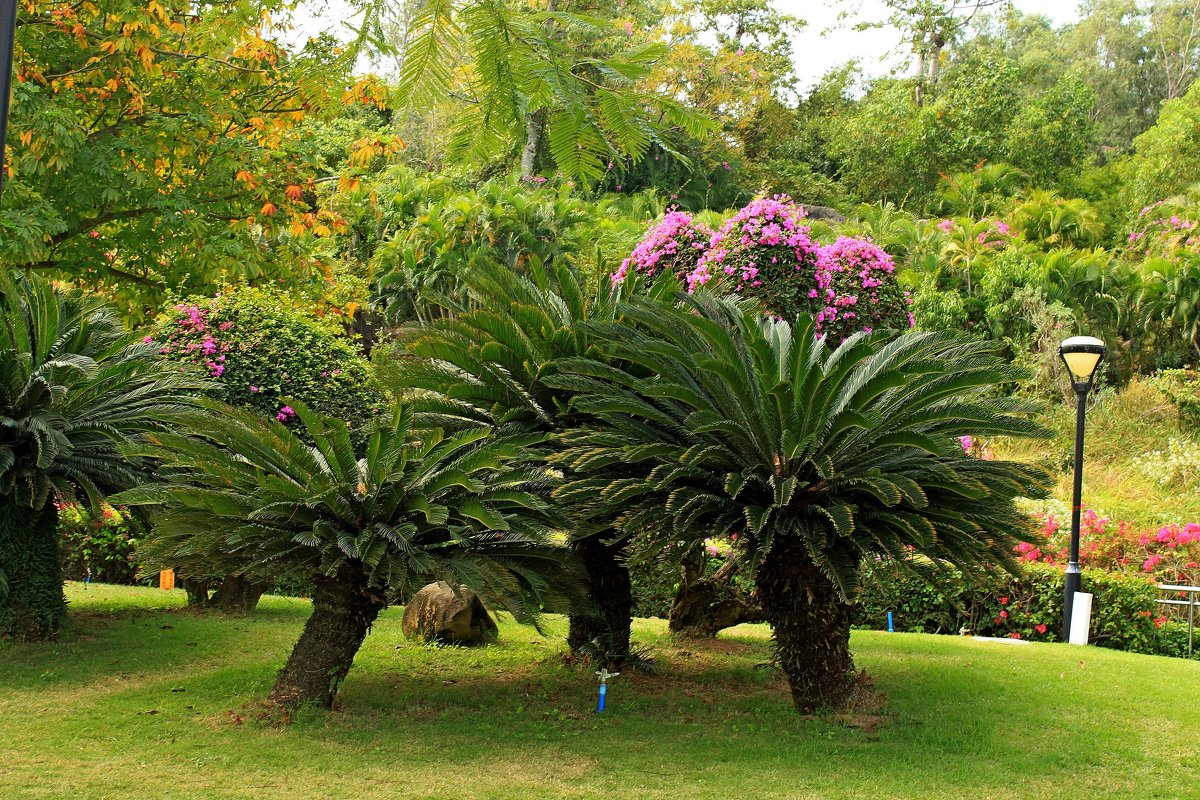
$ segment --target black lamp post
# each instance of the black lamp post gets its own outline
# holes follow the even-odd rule
[[[13,66],[17,0],[0,0],[0,197],[2,197],[4,174],[3,165],[6,143],[8,117],[12,87],[12,70]]]
[[[1094,337],[1078,336],[1066,339],[1060,347],[1059,354],[1072,378],[1072,383],[1077,399],[1077,412],[1071,530],[1069,561],[1065,577],[1063,629],[1063,641],[1069,641],[1071,620],[1075,593],[1079,591],[1081,583],[1081,571],[1079,561],[1079,551],[1085,414],[1087,395],[1093,384],[1093,378],[1106,352],[1105,343]]]

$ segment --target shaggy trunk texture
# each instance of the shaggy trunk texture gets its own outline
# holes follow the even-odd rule
[[[698,570],[685,568],[684,582],[676,595],[669,617],[669,631],[685,638],[714,638],[720,630],[739,624],[764,621],[766,616],[756,594],[747,592],[736,586],[733,580],[737,573],[737,563],[730,559],[709,577],[699,577]]]
[[[253,611],[256,607],[261,597],[269,589],[269,584],[253,582],[240,575],[229,575],[222,580],[220,585],[205,604],[231,614],[244,614]]]
[[[286,664],[279,674],[270,695],[271,700],[290,707],[313,703],[331,709],[337,690],[351,668],[354,659],[371,626],[386,605],[383,598],[370,590],[358,564],[345,564],[333,578],[321,577],[314,580],[313,611]]]
[[[849,648],[851,607],[842,601],[834,585],[811,560],[805,547],[797,537],[781,536],[776,541],[758,569],[756,577],[758,592],[774,634],[779,664],[789,683],[796,709],[802,713],[842,709],[853,695],[857,684],[857,675]]]
[[[9,636],[20,639],[43,639],[51,637],[59,630],[66,613],[66,602],[63,592],[63,577],[58,540],[58,511],[52,503],[39,510],[0,501],[0,637]]]
[[[594,647],[601,652],[608,669],[616,670],[623,664],[629,652],[633,602],[631,580],[624,558],[625,542],[605,543],[606,534],[578,540],[572,546],[584,566],[590,598],[595,605],[595,614],[571,614],[568,644],[572,651],[585,651]]]

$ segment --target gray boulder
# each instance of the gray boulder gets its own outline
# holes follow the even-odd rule
[[[402,629],[405,636],[411,639],[419,638],[426,642],[470,646],[479,645],[495,641],[498,637],[498,628],[479,598],[465,586],[459,586],[457,591],[446,582],[435,582],[423,587],[407,604],[402,621]]]
[[[830,221],[836,223],[844,223],[848,218],[833,208],[817,205],[802,204],[808,218],[815,220],[821,220]]]

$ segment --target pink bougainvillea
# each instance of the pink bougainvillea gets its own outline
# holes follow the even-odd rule
[[[653,226],[611,277],[612,284],[620,284],[633,272],[641,274],[645,280],[650,281],[659,274],[673,274],[682,281],[694,269],[708,246],[712,231],[701,223],[696,222],[690,214],[682,211],[672,210]]]

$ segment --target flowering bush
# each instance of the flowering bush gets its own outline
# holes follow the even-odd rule
[[[1112,572],[1135,573],[1159,583],[1166,583],[1195,585],[1200,579],[1200,522],[1176,523],[1163,526],[1155,531],[1138,531],[1124,521],[1113,522],[1094,510],[1085,508],[1081,510],[1080,527],[1080,560],[1083,565]],[[1041,531],[1046,543],[1042,545],[1022,543],[1015,548],[1020,561],[1061,567],[1067,563],[1070,529],[1067,514],[1046,513],[1040,516]]]
[[[758,298],[770,313],[789,319],[816,304],[809,301],[823,295],[828,287],[818,285],[817,264],[819,244],[811,238],[809,228],[801,223],[805,212],[785,195],[777,195],[771,198],[758,198],[728,219],[711,239],[710,246],[687,278],[689,291],[716,279],[726,289]]]
[[[130,584],[135,583],[138,567],[135,556],[136,528],[127,511],[106,505],[97,513],[77,503],[62,503],[58,507],[64,577],[70,580],[90,580],[107,583]]]
[[[285,296],[269,291],[244,287],[212,298],[186,301],[171,306],[147,339],[159,345],[162,353],[192,366],[215,381],[214,395],[226,402],[290,424],[296,419],[288,401],[299,400],[315,410],[343,420],[357,429],[382,407],[383,395],[373,387],[367,362],[353,344],[341,336],[338,324],[295,308]]]
[[[831,244],[820,248],[816,265],[817,289],[809,291],[809,299],[820,301],[822,290],[827,304],[816,315],[816,324],[832,341],[840,342],[859,330],[869,332],[876,329],[901,329],[913,327],[916,321],[909,309],[912,299],[908,292],[902,290],[895,279],[895,266],[891,256],[870,240],[842,236]]]
[[[660,222],[652,226],[641,241],[611,277],[613,285],[622,283],[631,271],[638,273],[649,283],[656,275],[670,273],[682,281],[693,271],[707,248],[713,233],[708,227],[695,221],[690,214],[676,209],[667,213]]]
[[[901,569],[895,563],[882,561],[866,565],[856,611],[858,625],[878,629],[886,628],[887,611],[893,611],[896,630],[935,633],[960,633],[1038,641],[1055,641],[1060,639],[1065,572],[1059,567],[1034,563],[1023,564],[1018,577],[970,579],[956,570],[934,572],[918,562]],[[1084,569],[1081,589],[1095,595],[1090,640],[1095,645],[1134,652],[1178,655],[1177,630],[1158,611],[1155,583],[1142,576]]]
[[[1200,486],[1200,452],[1193,443],[1174,437],[1169,437],[1166,451],[1153,451],[1133,460],[1134,467],[1161,485],[1172,484],[1180,488],[1189,486],[1194,488]]]
[[[1140,210],[1138,219],[1128,234],[1125,249],[1134,256],[1160,257],[1175,260],[1185,256],[1200,254],[1200,230],[1197,218],[1200,214],[1200,209],[1159,201]]]

